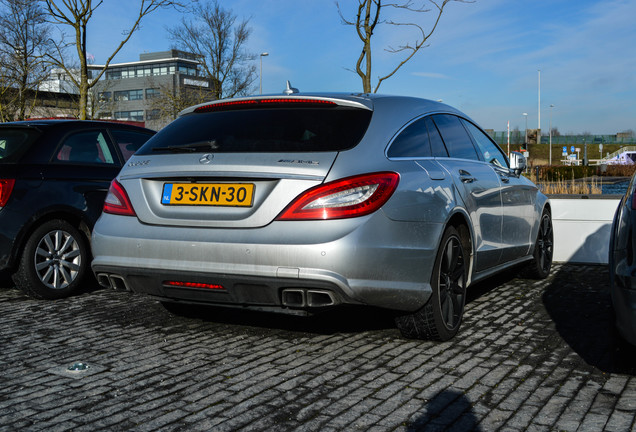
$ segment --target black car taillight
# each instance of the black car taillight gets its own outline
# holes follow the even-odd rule
[[[15,179],[0,179],[0,208],[4,207],[8,201],[10,197],[15,183]]]

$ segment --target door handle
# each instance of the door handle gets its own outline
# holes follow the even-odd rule
[[[471,183],[477,180],[477,179],[473,177],[470,173],[464,170],[459,170],[459,177],[461,182],[464,183]]]
[[[500,174],[501,181],[504,183],[509,183],[510,179],[509,176],[508,176],[504,174]]]

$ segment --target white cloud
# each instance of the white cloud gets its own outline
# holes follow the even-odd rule
[[[413,72],[412,75],[420,77],[430,78],[437,79],[451,79],[450,77],[445,74],[439,73],[416,72]]]

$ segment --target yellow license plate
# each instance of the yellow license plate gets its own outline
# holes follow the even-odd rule
[[[252,205],[254,189],[254,184],[247,183],[164,183],[161,203],[167,205],[197,205],[220,206],[241,206],[248,207]]]

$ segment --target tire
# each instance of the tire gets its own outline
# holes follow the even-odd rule
[[[445,231],[436,256],[431,282],[432,294],[428,301],[421,309],[414,313],[397,317],[396,324],[404,337],[416,339],[428,339],[444,341],[451,339],[457,334],[462,320],[466,295],[466,284],[468,273],[468,263],[466,258],[469,254],[458,232],[454,227],[450,226]]]
[[[544,279],[548,277],[551,269],[553,254],[553,227],[550,212],[544,208],[542,215],[536,240],[533,252],[533,258],[521,272],[521,277],[532,279]]]
[[[24,246],[17,271],[13,276],[14,281],[19,289],[29,296],[38,299],[57,299],[67,297],[77,290],[86,279],[90,262],[90,252],[87,239],[84,234],[65,220],[55,219],[44,223],[31,234]]]

